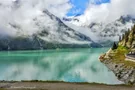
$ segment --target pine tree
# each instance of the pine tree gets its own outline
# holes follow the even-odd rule
[[[116,43],[114,42],[112,49],[113,50],[117,49],[117,47],[118,47]]]
[[[124,34],[122,34],[122,40],[124,40]]]
[[[120,35],[119,37],[119,41],[123,40],[122,39]]]
[[[128,38],[130,33],[130,31],[126,31],[124,37],[125,42],[128,42]]]
[[[133,30],[133,34],[135,34],[135,24],[132,29]]]

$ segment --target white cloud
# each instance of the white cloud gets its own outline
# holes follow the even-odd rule
[[[89,23],[94,22],[100,22],[105,20],[106,18],[107,16],[108,18],[108,11],[109,13],[107,6],[109,6],[105,4],[99,5],[93,5],[91,4],[87,9],[84,14],[85,15],[80,16],[79,19],[83,25],[84,24],[87,25],[88,24],[89,26]]]
[[[31,33],[35,31],[37,31],[37,29],[33,23],[32,20],[36,17],[40,17],[38,16],[42,15],[42,11],[46,9],[47,9],[52,13],[59,17],[63,17],[68,11],[72,6],[71,4],[70,6],[69,0],[55,0],[57,1],[51,0],[0,0],[0,33],[5,34],[9,33],[11,34],[15,34],[17,32],[16,29],[11,28],[10,25],[10,24],[14,24],[21,27],[21,29],[25,30],[27,33]],[[19,28],[18,26],[17,28]],[[47,20],[46,21],[47,23]]]
[[[72,6],[69,2],[69,0],[56,0],[58,1],[50,0],[0,0],[1,7],[3,5],[9,7],[7,8],[12,7],[16,6],[15,5],[15,3],[16,3],[21,6],[25,6],[25,8],[29,9],[33,9],[31,8],[29,7],[38,7],[38,9],[49,9],[50,12],[54,13],[58,16],[62,16],[66,14],[67,12]],[[5,7],[4,8],[5,10]],[[4,13],[4,10],[3,11]]]
[[[109,3],[104,3],[100,5],[92,4],[95,3],[93,2],[98,0],[96,0],[92,0],[85,12],[84,15],[80,16],[80,19],[82,23],[86,23],[88,24],[92,22],[109,22],[113,21],[117,19],[121,16],[126,15],[130,15],[134,17],[135,17],[135,7],[134,9],[135,4],[135,0],[111,0],[111,2]],[[97,1],[101,1],[103,0],[99,0]]]

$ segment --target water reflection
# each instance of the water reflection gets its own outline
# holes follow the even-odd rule
[[[60,50],[36,51],[27,51],[7,52],[0,52],[0,80],[44,80],[48,80],[73,82],[95,82],[99,83],[116,84],[120,83],[116,78],[113,73],[108,70],[103,64],[98,61],[98,59],[99,55],[107,50],[107,49],[102,48],[104,49],[84,49],[70,50],[72,49],[66,50]]]

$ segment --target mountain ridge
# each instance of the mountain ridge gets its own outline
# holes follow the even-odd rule
[[[52,14],[47,10],[44,10],[41,15],[34,17],[31,21],[34,27],[34,29],[38,29],[37,30],[35,33],[31,34],[27,34],[27,30],[25,33],[25,28],[22,28],[22,25],[20,24],[15,23],[17,24],[8,23],[8,26],[16,31],[16,34],[13,36],[8,35],[3,37],[0,37],[0,50],[27,50],[48,49],[65,48],[74,48],[97,47],[101,47],[101,46],[93,41],[87,36],[74,30],[70,27],[69,27],[62,22],[59,18]],[[33,28],[32,26],[31,24],[31,28]]]
[[[114,41],[117,42],[118,42],[120,36],[122,36],[122,34],[123,34],[135,24],[135,18],[130,17],[132,16],[126,15],[128,16],[122,16],[116,20],[113,21],[108,23],[106,22],[107,23],[100,22],[102,23],[96,22],[96,21],[89,24],[78,24],[81,22],[78,22],[79,20],[79,17],[73,17],[73,22],[72,20],[70,21],[66,21],[64,22],[68,22],[77,26],[81,27],[88,28],[90,32],[94,33],[98,38],[99,36],[99,40],[96,42],[98,42],[102,45],[104,46],[108,46],[106,42],[110,42],[110,43],[109,47]],[[78,21],[74,21],[74,19],[77,19]]]

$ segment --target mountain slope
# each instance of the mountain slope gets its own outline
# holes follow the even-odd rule
[[[90,29],[101,37],[110,39],[111,38],[117,38],[117,42],[120,35],[121,36],[124,32],[125,34],[125,30],[126,31],[130,28],[132,27],[130,26],[133,26],[135,22],[135,19],[132,18],[128,16],[127,17],[121,16],[123,17],[119,17],[121,18],[113,22],[107,24],[101,23],[91,23],[93,24],[89,25]]]
[[[113,43],[111,42],[118,41],[120,36],[123,36],[121,35],[125,33],[125,31],[126,31],[132,27],[135,23],[135,19],[129,16],[122,16],[118,19],[113,21],[114,22],[106,23],[108,22],[102,23],[104,22],[99,23],[99,22],[97,23],[96,21],[92,23],[88,24],[87,22],[84,23],[79,20],[79,17],[73,17],[73,19],[69,18],[70,21],[66,21],[64,22],[69,22],[80,27],[85,27],[89,28],[89,31],[94,33],[98,38],[99,39],[95,42],[98,42],[104,46],[108,46],[108,41],[111,45]],[[91,39],[93,39],[92,37]]]
[[[34,16],[36,17],[30,18],[28,23],[24,23],[24,24],[16,22],[10,22],[5,25],[6,28],[8,28],[7,31],[11,30],[13,33],[13,35],[9,35],[11,34],[9,33],[0,37],[0,49],[3,50],[20,50],[37,49],[45,49],[60,48],[85,47],[97,47],[101,45],[95,43],[88,37],[87,36],[76,31],[64,24],[60,19],[49,12],[50,11],[45,10],[41,12],[39,13],[41,14]]]
[[[131,84],[131,85],[135,84],[135,58],[134,60],[135,56],[134,58],[135,54],[134,56],[135,52],[134,54],[135,50],[135,24],[131,29],[131,30],[126,31],[122,36],[122,37],[119,42],[117,46],[114,42],[114,44],[113,47],[107,52],[104,54],[100,56],[100,61],[106,65],[109,69],[113,71],[117,78],[121,81],[125,82],[127,84]]]
[[[135,24],[131,29],[131,30],[126,31],[125,34],[123,34],[120,41],[119,40],[119,45],[125,47],[126,47],[132,50],[133,49],[135,48]]]

